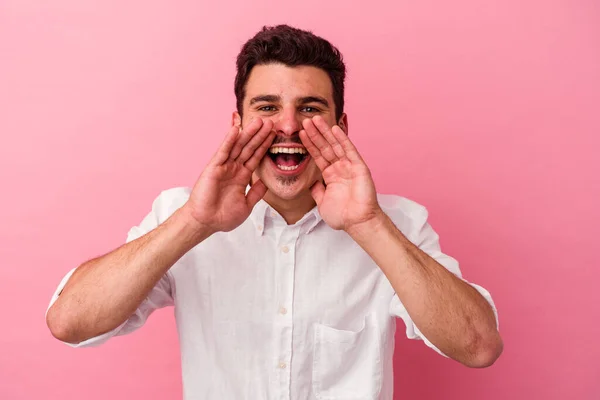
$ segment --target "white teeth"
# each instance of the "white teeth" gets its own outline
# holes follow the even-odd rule
[[[300,165],[291,166],[287,166],[277,165],[278,168],[282,170],[289,171],[297,169],[299,166]]]
[[[269,152],[273,154],[282,153],[293,154],[297,153],[298,154],[306,154],[306,149],[297,147],[293,148],[281,147],[274,146],[269,149]]]
[[[281,154],[279,153],[288,154],[300,154],[304,155],[307,154],[307,150],[302,147],[295,147],[291,148],[287,147],[274,146],[269,149],[270,154]],[[292,171],[298,168],[300,164],[296,165],[290,166],[278,165],[277,166],[280,170],[287,171]]]

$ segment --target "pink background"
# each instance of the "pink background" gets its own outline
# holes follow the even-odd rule
[[[73,350],[53,339],[45,326],[44,313],[54,288],[69,269],[124,242],[127,230],[140,221],[161,189],[192,184],[227,130],[233,105],[234,60],[242,43],[265,24],[288,23],[312,30],[339,45],[348,63],[347,99],[351,136],[372,169],[379,191],[403,195],[427,205],[445,251],[459,259],[465,276],[489,289],[497,302],[505,345],[503,357],[489,370],[471,370],[437,355],[421,343],[406,340],[399,329],[396,363],[396,399],[600,399],[600,347],[598,246],[600,181],[600,4],[596,1],[473,0],[368,2],[369,9],[346,1],[259,2],[239,1],[49,1],[4,0],[0,2],[0,176],[2,191],[0,198],[0,399],[181,399],[180,360],[172,309],[159,310],[140,331],[96,349]]]

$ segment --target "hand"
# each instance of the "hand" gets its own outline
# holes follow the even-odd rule
[[[195,222],[199,223],[202,228],[207,229],[210,233],[233,230],[247,218],[258,201],[263,198],[267,190],[263,182],[259,180],[253,184],[246,196],[246,190],[253,172],[258,166],[273,141],[275,134],[272,121],[256,118],[247,125],[243,130],[236,126],[232,127],[220,148],[211,160],[196,183],[189,199],[185,206]]]
[[[344,131],[337,125],[331,128],[322,117],[317,116],[303,121],[303,128],[300,132],[300,138],[322,173],[325,185],[318,180],[311,188],[311,193],[317,204],[319,212],[326,223],[334,229],[348,231],[381,216],[383,212],[378,204],[375,187],[369,169]]]

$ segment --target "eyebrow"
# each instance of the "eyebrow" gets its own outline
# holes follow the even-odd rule
[[[330,106],[329,105],[328,101],[324,98],[317,96],[308,96],[300,99],[299,103],[300,105],[304,105],[310,103],[318,103],[328,108]]]
[[[249,104],[252,105],[259,102],[279,102],[281,98],[277,95],[260,95],[251,99]]]

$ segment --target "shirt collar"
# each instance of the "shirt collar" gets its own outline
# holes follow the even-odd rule
[[[277,214],[275,210],[265,201],[262,198],[255,206],[250,215],[250,218],[254,225],[258,234],[261,235],[264,233],[266,218],[275,218]],[[303,232],[308,234],[315,228],[322,219],[316,206],[302,217],[297,223],[298,224],[303,225]]]

